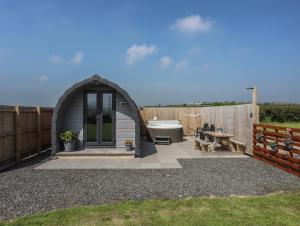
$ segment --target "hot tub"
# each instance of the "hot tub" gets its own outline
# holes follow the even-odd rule
[[[152,140],[155,141],[157,136],[169,136],[172,143],[182,142],[183,140],[183,128],[179,121],[177,120],[150,120],[146,123],[148,124],[147,127]]]

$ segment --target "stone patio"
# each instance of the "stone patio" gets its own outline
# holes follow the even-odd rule
[[[194,150],[193,137],[185,137],[183,142],[169,145],[155,145],[150,142],[142,142],[142,148],[144,155],[142,158],[138,158],[128,159],[121,156],[117,158],[114,156],[102,156],[90,158],[83,157],[70,159],[59,159],[55,158],[44,163],[43,163],[34,169],[162,169],[183,168],[178,161],[178,159],[190,159],[213,158],[249,158],[241,153],[233,153],[225,151],[209,152],[202,152],[198,150]]]

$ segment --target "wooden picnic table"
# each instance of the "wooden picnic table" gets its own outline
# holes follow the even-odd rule
[[[205,134],[204,135],[209,137],[213,137],[214,141],[213,144],[214,150],[216,146],[216,144],[220,144],[222,147],[223,148],[228,150],[232,152],[234,152],[236,151],[232,143],[231,142],[230,138],[234,137],[234,135],[225,133],[218,132],[214,132],[208,131],[203,133]]]

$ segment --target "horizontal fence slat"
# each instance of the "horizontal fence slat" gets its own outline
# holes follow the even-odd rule
[[[254,124],[255,127],[258,128],[272,129],[277,130],[287,131],[287,129],[291,130],[293,132],[300,133],[300,129],[298,128],[294,128],[286,127],[278,126],[263,124]]]
[[[15,132],[0,132],[0,137],[4,137],[13,136],[15,135]]]

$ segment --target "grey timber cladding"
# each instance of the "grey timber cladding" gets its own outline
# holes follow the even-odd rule
[[[134,116],[133,112],[132,112],[130,107],[126,101],[126,100],[121,94],[117,93],[116,98],[116,145],[117,147],[121,147],[123,146],[126,139],[135,138],[135,125],[135,121],[133,120]],[[135,144],[135,139],[134,140],[134,146]]]

